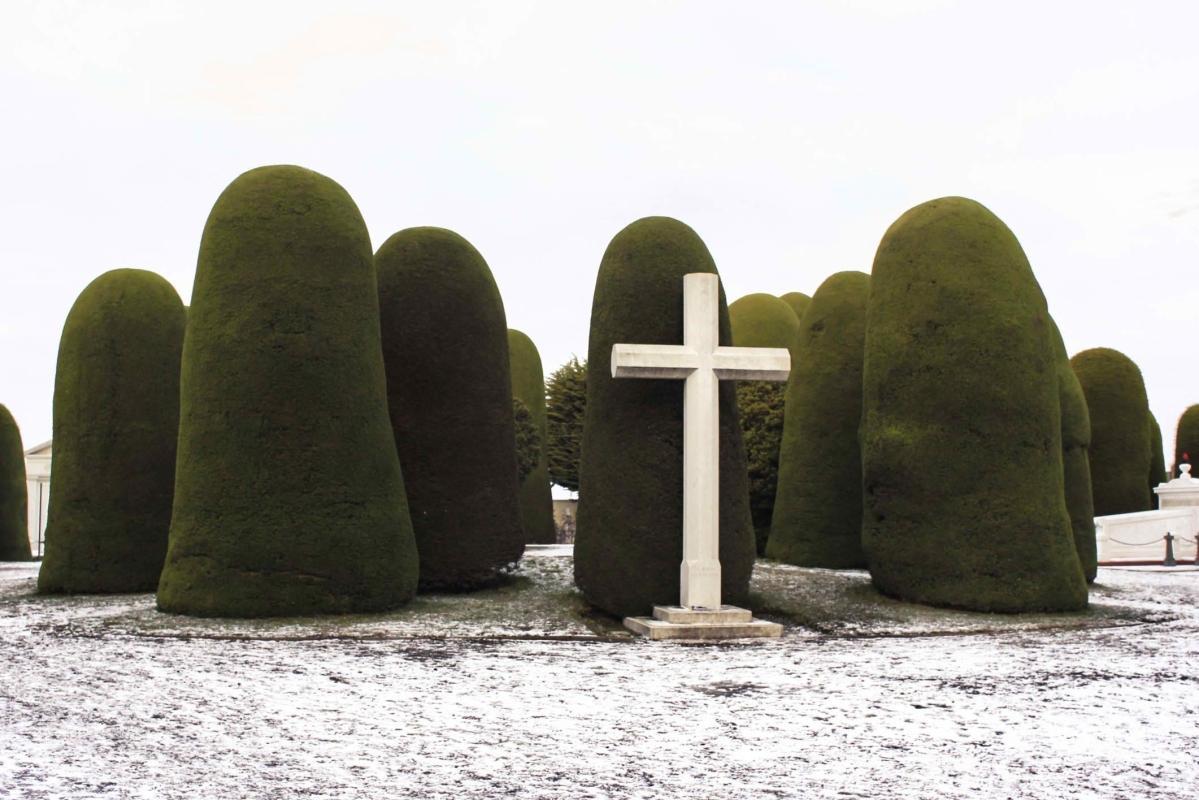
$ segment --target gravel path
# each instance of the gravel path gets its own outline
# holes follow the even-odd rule
[[[153,611],[151,596],[48,598],[30,597],[36,566],[0,566],[0,797],[225,798],[307,797],[544,798],[574,797],[1195,798],[1199,788],[1199,572],[1102,571],[1098,600],[1140,610],[1159,623],[1043,629],[997,625],[982,633],[898,630],[844,636],[792,625],[783,640],[731,645],[678,645],[626,639],[602,630],[503,632],[438,636],[437,617],[423,617],[423,632],[373,620],[281,625],[279,635],[233,623],[205,623],[200,629]],[[563,591],[561,559],[548,574],[529,559],[530,582]]]

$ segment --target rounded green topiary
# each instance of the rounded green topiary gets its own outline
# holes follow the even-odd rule
[[[782,438],[785,383],[762,381],[737,381],[737,402],[748,466],[751,514],[754,528],[757,554],[764,555],[774,506],[778,479],[780,442]],[[739,347],[785,348],[792,352],[793,362],[799,322],[790,306],[780,299],[768,294],[759,293],[747,295],[730,304],[728,309],[733,345]]]
[[[67,316],[59,346],[53,405],[53,444],[49,506],[45,537],[45,552],[37,587],[42,593],[133,592],[154,590],[162,568],[171,516],[179,409],[179,368],[185,321],[182,302],[168,281],[149,271],[117,268],[98,277],[83,290]]]
[[[27,561],[32,559],[29,537],[27,513],[27,489],[23,446],[18,426],[7,408],[0,403],[0,561]]]
[[[792,310],[796,316],[798,322],[802,323],[803,316],[811,302],[812,298],[807,294],[800,292],[791,292],[785,294],[780,297]]]
[[[679,601],[683,498],[683,380],[613,379],[610,354],[614,344],[683,343],[683,276],[689,273],[716,273],[716,267],[705,245],[688,225],[666,217],[650,217],[636,221],[617,234],[607,248],[599,268],[591,314],[586,402],[575,551],[575,581],[589,602],[612,615],[648,614],[654,604],[673,605]],[[720,381],[720,557],[724,603],[745,603],[754,559],[754,542],[748,504],[746,468],[732,382]],[[719,340],[725,346],[732,341],[723,294],[720,301]]]
[[[1166,472],[1161,429],[1154,415],[1150,412],[1149,416],[1150,430],[1150,468],[1148,482],[1150,493],[1150,509],[1154,508],[1157,504],[1154,489],[1169,478]]]
[[[1179,465],[1183,463],[1194,464],[1199,458],[1199,404],[1188,406],[1179,419],[1176,432],[1173,469],[1170,479],[1176,478],[1180,475]],[[1199,471],[1192,469],[1192,477],[1199,478]]]
[[[404,466],[413,525],[421,561],[421,589],[470,589],[492,582],[521,557],[525,545],[519,504],[507,328],[503,304],[490,269],[478,251],[459,235],[446,229],[423,227],[403,230],[390,237],[376,253],[384,355],[391,419],[400,460]]]
[[[800,566],[834,568],[859,568],[867,566],[862,547],[862,469],[858,433],[862,408],[862,369],[867,300],[870,292],[870,277],[863,272],[849,271],[832,274],[816,291],[801,323],[793,369],[787,387],[786,414],[778,493],[767,551],[768,557]]]
[[[160,610],[198,615],[255,617],[385,610],[404,604],[415,593],[418,565],[401,472],[389,427],[375,276],[369,235],[356,205],[342,187],[323,175],[294,166],[269,166],[245,172],[225,189],[210,213],[201,242],[182,362],[178,465],[169,550],[157,596]]]
[[[513,394],[528,408],[538,437],[539,451],[535,466],[520,482],[519,497],[523,529],[526,543],[552,543],[556,541],[546,446],[547,436],[546,391],[540,356],[532,340],[520,330],[508,329],[508,346]]]
[[[1103,516],[1148,510],[1152,506],[1146,478],[1151,468],[1151,432],[1147,398],[1140,370],[1126,355],[1109,348],[1094,348],[1077,353],[1070,362],[1086,397],[1091,423],[1091,440],[1089,455],[1095,516]]]
[[[984,206],[965,198],[942,198],[910,209],[890,227],[879,246],[873,266],[864,352],[862,443],[864,507],[862,540],[874,583],[884,593],[917,602],[995,612],[1060,611],[1085,608],[1087,587],[1076,555],[1064,496],[1059,392],[1046,303],[1022,249],[1012,232]]]
[[[1093,583],[1097,574],[1097,549],[1089,456],[1091,437],[1090,417],[1082,388],[1070,365],[1069,357],[1056,323],[1050,327],[1055,350],[1061,421],[1063,476],[1065,499],[1070,518],[1076,551],[1087,583]]]

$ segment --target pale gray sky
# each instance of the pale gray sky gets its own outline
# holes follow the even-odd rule
[[[220,190],[246,168],[292,162],[329,174],[355,196],[377,246],[394,231],[417,224],[450,227],[470,239],[488,260],[504,296],[509,323],[535,340],[547,369],[586,351],[590,301],[598,264],[608,240],[628,222],[651,213],[675,216],[697,229],[716,258],[730,300],[749,292],[813,291],[826,276],[841,269],[869,269],[878,241],[892,221],[912,205],[949,193],[973,197],[1002,217],[1023,243],[1071,352],[1094,346],[1117,347],[1140,364],[1170,452],[1177,416],[1199,397],[1194,336],[1199,299],[1199,4],[1188,2],[723,2],[131,2],[0,1],[0,397],[21,424],[27,447],[49,437],[55,356],[63,319],[76,296],[96,274],[122,265],[152,269],[166,276],[188,301],[202,225]]]

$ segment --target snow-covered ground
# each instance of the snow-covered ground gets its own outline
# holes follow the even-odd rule
[[[201,621],[157,614],[151,596],[43,598],[32,595],[36,565],[0,564],[0,796],[150,798],[326,797],[525,798],[793,797],[882,798],[1196,798],[1199,787],[1199,571],[1102,570],[1088,614],[1014,618],[931,611],[879,598],[861,574],[759,565],[754,585],[767,616],[788,625],[782,640],[720,645],[653,643],[630,638],[613,621],[592,615],[571,588],[569,558],[529,558],[510,585],[475,595],[427,597],[396,614],[321,620]]]

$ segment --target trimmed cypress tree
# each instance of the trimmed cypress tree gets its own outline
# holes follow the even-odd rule
[[[737,381],[737,402],[747,460],[751,510],[757,554],[764,555],[769,534],[778,482],[779,450],[783,432],[783,414],[786,383],[765,381]],[[794,368],[795,347],[799,326],[795,313],[787,303],[769,294],[758,293],[744,296],[731,304],[728,309],[733,346],[785,348],[791,351]]]
[[[610,357],[613,344],[683,343],[683,275],[717,270],[705,245],[691,228],[669,217],[647,217],[628,225],[612,239],[600,264],[593,301],[588,354],[587,409],[584,426],[574,565],[576,583],[590,603],[615,616],[647,614],[655,604],[676,605],[679,599],[683,500],[683,380],[612,379]],[[722,595],[726,603],[746,603],[754,557],[754,543],[748,501],[746,465],[732,382],[720,381],[720,558],[722,569]],[[720,301],[719,342],[725,346],[732,341],[723,293]]]
[[[544,446],[547,453],[548,474],[551,481],[571,491],[577,492],[579,487],[579,466],[581,459],[582,432],[586,406],[586,362],[581,364],[573,355],[570,360],[551,373],[546,382],[547,439]]]
[[[921,204],[902,215],[883,236],[873,265],[864,352],[862,443],[864,507],[863,544],[874,583],[884,593],[915,602],[993,612],[1061,611],[1085,608],[1088,591],[1074,546],[1064,495],[1059,392],[1046,303],[1022,249],[1012,232],[988,210],[972,200],[950,197]]]
[[[32,559],[29,538],[27,512],[27,488],[23,446],[18,426],[7,407],[0,403],[0,561],[27,561]]]
[[[1146,478],[1151,468],[1151,433],[1147,398],[1140,370],[1126,355],[1109,348],[1095,348],[1077,353],[1070,362],[1086,397],[1092,432],[1089,454],[1095,515],[1102,516],[1148,510],[1152,506]]]
[[[1179,465],[1185,462],[1193,465],[1199,457],[1199,404],[1188,406],[1179,418],[1176,433],[1173,470],[1169,477],[1173,479],[1179,476]],[[1192,468],[1192,477],[1199,479],[1199,472]]]
[[[1056,324],[1051,324],[1051,333],[1054,340],[1061,420],[1063,479],[1066,505],[1070,518],[1076,551],[1087,583],[1093,583],[1097,574],[1097,549],[1089,456],[1091,429],[1089,413],[1082,388],[1070,365],[1069,357]]]
[[[541,438],[528,407],[518,397],[513,397],[512,402],[513,409],[518,482],[523,482],[536,468],[542,453]]]
[[[391,236],[376,253],[383,343],[390,411],[396,446],[406,471],[408,495],[421,565],[420,589],[467,590],[491,583],[522,556],[525,542],[521,522],[506,318],[500,294],[486,261],[470,243],[452,231],[431,227],[405,229]]]
[[[377,611],[399,607],[415,593],[418,565],[399,462],[391,439],[378,320],[378,301],[369,233],[354,202],[341,186],[321,174],[293,166],[268,166],[243,173],[224,190],[211,211],[202,236],[182,363],[178,463],[169,549],[158,592],[159,609],[192,615],[253,617]]]
[[[514,329],[508,329],[508,345],[513,393],[529,411],[538,436],[539,450],[535,467],[520,481],[519,498],[525,543],[552,543],[556,541],[546,449],[544,445],[547,439],[546,392],[541,362],[536,346],[526,334]]]
[[[1166,472],[1164,457],[1162,435],[1160,426],[1151,411],[1149,415],[1150,431],[1150,467],[1148,483],[1151,510],[1157,506],[1156,496],[1154,489],[1169,478]]]
[[[799,322],[802,323],[803,316],[806,312],[812,298],[807,294],[800,292],[789,292],[779,298],[789,305],[795,314]]]
[[[767,552],[768,557],[800,566],[835,568],[859,568],[867,566],[862,547],[862,471],[858,432],[862,414],[862,368],[867,304],[871,278],[863,272],[847,271],[831,275],[816,291],[801,323],[792,373],[787,385],[786,418],[779,472],[779,489]]]
[[[153,591],[162,569],[171,515],[179,408],[179,371],[186,313],[176,291],[164,278],[146,270],[118,269],[103,273],[86,287],[69,311],[60,340],[53,403],[53,453],[44,558],[37,581],[41,593],[92,593]]]

